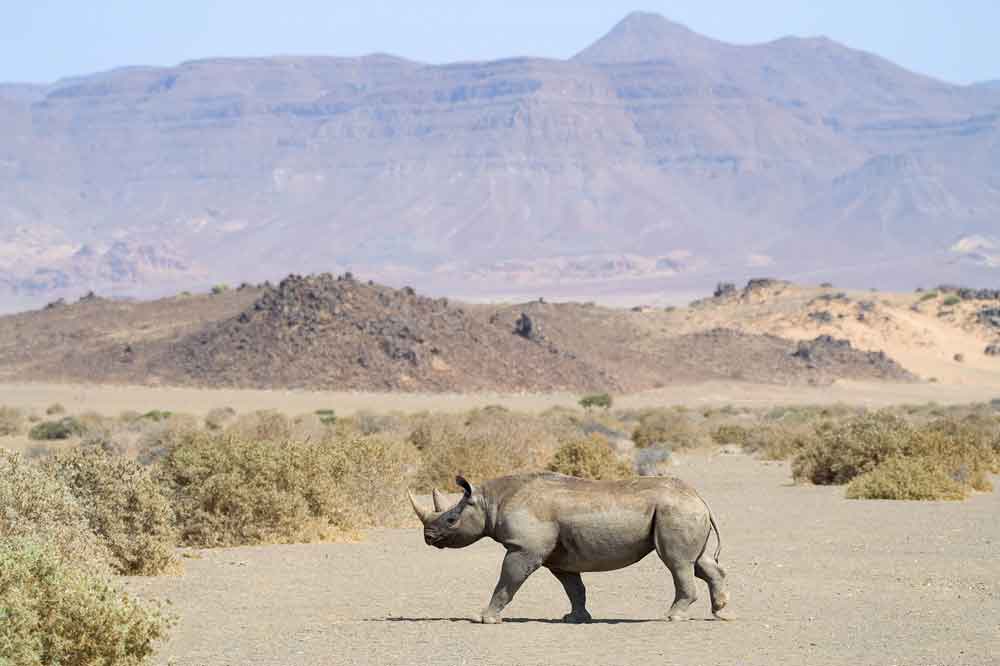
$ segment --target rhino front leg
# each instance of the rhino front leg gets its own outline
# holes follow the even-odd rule
[[[563,586],[571,604],[571,612],[562,618],[564,622],[578,624],[591,622],[591,616],[586,609],[586,590],[580,573],[551,570]]]
[[[510,550],[506,555],[503,562],[500,578],[496,586],[489,604],[483,611],[481,617],[481,622],[485,624],[496,624],[501,622],[500,613],[509,603],[525,580],[540,567],[542,559],[536,555],[528,552]]]

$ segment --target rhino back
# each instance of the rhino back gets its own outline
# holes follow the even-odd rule
[[[627,566],[641,559],[653,549],[653,522],[657,513],[672,514],[677,523],[703,522],[704,505],[691,487],[679,480],[667,477],[645,478],[623,481],[593,481],[553,474],[507,477],[498,489],[498,508],[512,540],[532,542],[547,538],[553,541],[546,566],[567,571],[604,571]]]

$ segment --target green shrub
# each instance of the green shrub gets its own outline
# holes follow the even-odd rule
[[[594,408],[599,408],[608,409],[612,406],[613,400],[609,394],[605,393],[595,394],[587,395],[580,399],[579,402],[580,406],[587,410]]]
[[[323,425],[331,426],[336,424],[337,419],[335,410],[331,409],[321,409],[315,411],[315,415],[319,417],[320,421]]]
[[[72,417],[65,417],[57,421],[44,421],[32,427],[28,434],[30,438],[36,440],[60,440],[81,435],[84,430],[83,425],[76,419]]]
[[[222,283],[212,286],[211,291],[211,295],[221,295],[229,290],[229,285]]]
[[[556,452],[547,468],[551,471],[587,479],[623,479],[633,476],[631,466],[618,460],[607,441],[598,435],[593,435],[587,438],[577,438],[563,443]]]
[[[846,488],[846,497],[850,499],[927,500],[960,500],[965,498],[967,494],[966,486],[955,480],[933,460],[925,458],[905,458],[897,457],[885,461],[872,470],[853,479]]]
[[[124,592],[116,588],[100,573],[64,558],[54,544],[23,538],[0,538],[0,663],[13,665],[56,664],[63,666],[130,666],[139,664],[152,654],[156,643],[164,639],[171,623],[158,608],[141,605]]]
[[[97,570],[107,570],[112,558],[106,547],[90,528],[84,509],[65,484],[37,465],[30,463],[18,454],[0,448],[0,538],[28,538],[51,543],[65,559],[87,564]]]
[[[943,300],[942,305],[947,306],[953,306],[961,303],[961,298],[955,295],[950,295]]]
[[[20,435],[24,428],[26,420],[22,410],[4,406],[0,408],[0,437]]]
[[[78,501],[91,528],[101,539],[113,558],[112,566],[119,573],[129,575],[156,575],[176,566],[173,550],[176,540],[173,511],[168,500],[147,469],[136,462],[117,455],[111,455],[99,449],[78,449],[59,453],[44,463],[45,469],[65,484]]]
[[[923,302],[930,300],[936,299],[939,295],[937,291],[930,291],[924,293],[918,301]]]
[[[164,410],[154,409],[142,414],[141,418],[157,423],[169,419],[173,416],[173,412]]]
[[[633,432],[632,439],[639,448],[664,444],[673,449],[695,448],[711,444],[711,438],[693,423],[684,412],[675,408],[648,410],[641,415],[638,424]]]
[[[816,438],[795,457],[792,463],[793,477],[798,481],[807,481],[821,485],[846,483],[858,475],[871,471],[880,463],[904,452],[913,436],[913,429],[902,419],[886,411],[863,415],[818,433]]]

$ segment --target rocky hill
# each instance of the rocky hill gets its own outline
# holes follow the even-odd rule
[[[221,387],[440,392],[503,391],[631,392],[668,385],[723,379],[761,383],[827,384],[838,379],[910,381],[916,377],[881,352],[856,348],[848,340],[821,334],[807,341],[780,337],[771,333],[737,330],[734,322],[707,321],[700,329],[689,324],[697,309],[686,310],[685,325],[679,325],[676,311],[611,309],[592,304],[532,302],[513,305],[472,305],[421,296],[408,287],[399,290],[341,275],[324,274],[304,277],[293,275],[280,282],[199,296],[187,295],[146,302],[122,302],[91,296],[73,304],[58,302],[42,310],[0,318],[0,379]]]
[[[635,13],[567,62],[529,57],[431,66],[391,56],[232,58],[191,61],[172,67],[130,67],[36,86],[0,85],[0,306],[9,308],[87,292],[152,295],[224,281],[277,279],[289,272],[352,271],[434,292],[474,296],[518,286],[540,293],[549,284],[580,296],[613,283],[620,292],[645,279],[646,292],[704,288],[721,274],[742,279],[759,270],[863,286],[915,287],[919,282],[989,283],[996,266],[962,250],[979,237],[995,243],[1000,215],[1000,89],[991,85],[957,86],[934,80],[823,38],[789,38],[744,47],[709,39],[654,14]]]

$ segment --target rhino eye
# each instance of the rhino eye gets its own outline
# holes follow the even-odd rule
[[[450,526],[454,526],[458,521],[458,517],[453,515],[452,516],[448,516],[446,519],[446,524]]]

